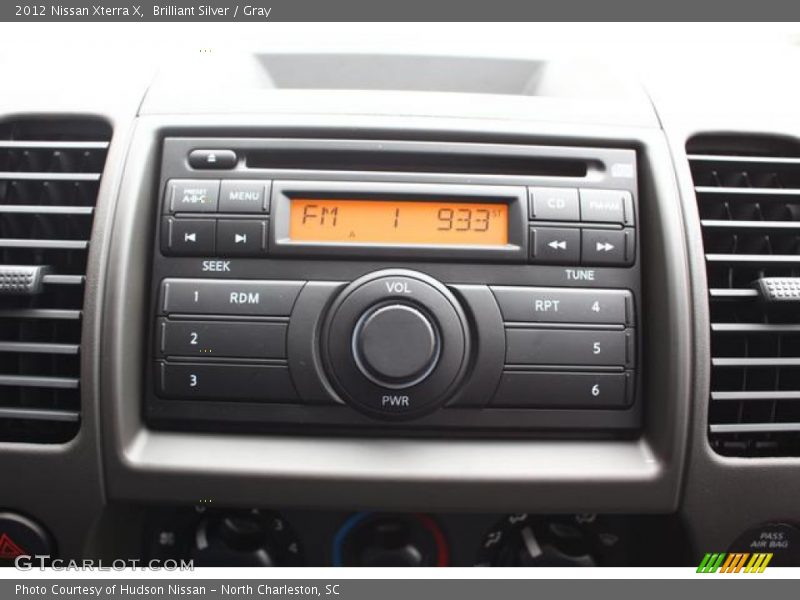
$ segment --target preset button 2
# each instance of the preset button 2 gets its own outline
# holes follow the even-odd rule
[[[286,359],[286,334],[288,325],[284,323],[263,322],[193,321],[161,319],[159,323],[160,335],[160,353],[165,356],[182,356],[281,359]]]

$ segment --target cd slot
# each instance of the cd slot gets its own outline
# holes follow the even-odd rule
[[[534,156],[486,154],[471,154],[455,152],[442,153],[392,150],[375,151],[336,147],[331,149],[283,148],[279,150],[250,150],[246,156],[247,168],[257,169],[394,172],[427,173],[445,173],[585,178],[589,170],[588,161],[580,159]]]

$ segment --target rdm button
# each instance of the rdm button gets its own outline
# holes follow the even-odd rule
[[[269,316],[289,316],[295,301],[304,283],[299,281],[212,280],[176,279],[165,279],[162,285],[162,308],[164,313],[210,314],[229,315]]]

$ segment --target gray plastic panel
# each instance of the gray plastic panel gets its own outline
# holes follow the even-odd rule
[[[644,322],[645,428],[641,439],[614,441],[380,439],[340,437],[295,437],[173,433],[148,430],[141,419],[144,325],[148,307],[150,235],[156,208],[153,202],[160,136],[194,133],[209,135],[338,135],[337,118],[304,118],[302,126],[285,117],[263,118],[215,117],[213,129],[205,118],[140,118],[119,200],[119,212],[114,231],[106,301],[107,326],[103,340],[103,392],[111,409],[106,413],[109,493],[115,499],[193,502],[212,489],[216,502],[243,506],[264,504],[388,508],[531,510],[668,511],[676,509],[689,396],[689,332],[679,325],[688,320],[686,266],[676,205],[676,192],[665,145],[660,130],[515,126],[494,122],[470,122],[448,131],[432,131],[427,120],[382,118],[350,120],[347,135],[436,139],[445,137],[505,143],[547,143],[638,148],[640,159],[642,257],[650,266],[645,283],[646,313],[659,314],[660,319]]]
[[[94,213],[94,225],[88,257],[83,310],[25,309],[5,311],[5,316],[22,318],[42,314],[71,321],[81,319],[81,413],[67,411],[28,411],[12,409],[3,418],[46,418],[50,420],[81,420],[81,427],[76,437],[64,444],[0,443],[0,473],[8,476],[2,488],[2,509],[30,517],[47,530],[54,540],[55,555],[65,558],[79,558],[85,555],[94,525],[103,512],[106,500],[102,471],[98,357],[102,323],[101,303],[106,253],[129,136],[129,128],[139,98],[134,95],[124,104],[87,103],[85,98],[79,102],[69,92],[59,99],[49,98],[44,112],[32,112],[34,104],[24,103],[25,116],[51,118],[64,114],[94,115],[107,119],[114,129],[105,165],[105,170],[94,209],[80,208],[75,211]],[[76,379],[52,377],[47,383],[55,387],[78,386]],[[4,103],[13,102],[14,94],[5,94]],[[9,210],[20,208],[25,213],[26,207],[3,207]],[[24,381],[16,380],[13,385],[25,385]],[[63,283],[75,282],[66,278]]]
[[[800,129],[789,127],[776,128],[775,123],[766,113],[748,120],[746,125],[732,115],[679,116],[666,110],[669,138],[679,185],[685,234],[689,251],[692,287],[690,304],[695,308],[690,322],[695,343],[692,350],[694,368],[693,395],[696,401],[691,423],[687,478],[681,508],[681,514],[692,537],[695,558],[701,558],[706,551],[726,550],[736,538],[747,530],[768,522],[800,522],[800,510],[797,500],[800,494],[800,458],[742,458],[721,456],[712,450],[708,442],[708,416],[711,362],[709,305],[702,235],[693,182],[685,149],[686,143],[694,134],[711,132],[769,134],[782,137],[789,135],[800,137]]]

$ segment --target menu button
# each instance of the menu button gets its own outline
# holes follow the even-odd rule
[[[271,181],[223,180],[221,184],[219,207],[219,212],[240,213],[269,213],[269,199],[271,187]]]

